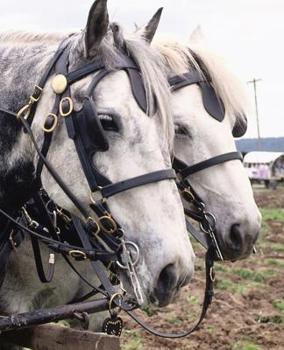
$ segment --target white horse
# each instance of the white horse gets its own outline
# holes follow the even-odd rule
[[[206,48],[201,36],[194,32],[191,38],[191,44],[187,46],[171,40],[157,41],[156,45],[166,60],[168,65],[170,77],[196,71],[212,85],[219,99],[224,104],[225,114],[223,121],[219,121],[212,117],[205,108],[201,90],[198,84],[187,85],[172,92],[172,105],[175,130],[174,152],[175,156],[190,166],[222,154],[236,151],[233,135],[246,130],[247,98],[244,87],[236,77],[227,69],[223,60]],[[187,179],[194,190],[206,205],[206,209],[216,217],[216,236],[224,258],[230,260],[240,259],[248,256],[251,252],[261,227],[261,216],[254,200],[252,189],[241,160],[232,160],[203,170],[191,175]]]
[[[163,57],[138,35],[125,39],[118,24],[109,27],[106,0],[96,0],[90,11],[86,30],[69,37],[69,66],[70,70],[90,62],[98,55],[111,72],[99,83],[94,92],[97,114],[100,119],[114,121],[118,130],[106,130],[109,147],[109,151],[97,153],[94,158],[96,168],[113,182],[171,167],[171,148],[173,143],[174,129],[169,102],[170,98]],[[137,271],[146,304],[151,300],[163,306],[171,300],[181,285],[189,282],[193,272],[194,254],[187,235],[182,205],[177,188],[173,180],[165,180],[126,191],[109,199],[108,204],[112,214],[124,229],[126,239],[134,242],[140,247],[141,255]],[[38,280],[31,251],[29,239],[25,239],[17,250],[12,252],[8,262],[7,272],[0,290],[0,309],[2,313],[26,312],[37,308],[64,304],[86,293],[86,286],[69,268],[60,256],[56,256],[56,269],[53,281],[48,285],[44,285]],[[14,33],[2,33],[0,37],[0,69],[2,81],[0,93],[0,108],[17,111],[25,102],[37,81],[46,69],[47,64],[64,36]],[[21,207],[32,191],[34,172],[38,159],[28,135],[24,133],[18,121],[1,112],[0,144],[1,148],[0,191],[0,207],[10,213]],[[67,184],[89,212],[90,192],[73,143],[67,135],[65,125],[60,119],[47,158]],[[148,110],[150,117],[141,109],[134,98],[127,74],[123,71],[113,69],[123,53],[117,47],[122,47],[135,61],[140,68],[146,90]],[[46,85],[36,111],[32,127],[38,142],[42,142],[43,135],[42,126],[54,103],[54,94],[51,87],[51,78]],[[44,167],[41,178],[43,186],[53,200],[59,205],[74,214],[79,212]],[[76,109],[80,109],[87,89],[94,76],[93,73],[72,86],[71,93]],[[76,263],[77,268],[88,278],[95,279],[88,262]],[[123,285],[132,294],[132,289],[126,276]],[[43,245],[42,250],[47,253]]]

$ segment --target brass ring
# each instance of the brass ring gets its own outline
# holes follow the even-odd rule
[[[85,252],[78,250],[70,250],[68,253],[68,255],[75,259],[86,260],[87,258],[87,256]]]
[[[46,133],[50,133],[54,131],[58,124],[58,119],[57,115],[53,114],[54,113],[49,113],[46,118],[43,128],[43,129]],[[46,128],[45,126],[46,122],[49,117],[52,117],[53,119],[53,123],[51,127],[50,128]]]
[[[193,194],[190,190],[186,189],[185,188],[182,192],[183,195],[186,200],[190,201],[194,201],[195,199],[194,195]],[[188,195],[188,199],[187,197]]]
[[[121,304],[122,298],[123,298],[121,294],[119,293],[115,293],[110,297],[109,304],[109,311],[110,315],[117,315],[121,310],[121,306],[122,305],[116,305],[118,309],[118,311],[113,310],[112,306],[114,302],[115,298],[117,298],[118,296],[119,300],[120,304]]]
[[[27,119],[28,117],[28,112],[30,111],[31,105],[32,104],[27,104],[21,108],[17,113],[17,119],[22,118],[20,117],[24,117],[24,119]]]
[[[74,106],[73,100],[69,97],[63,97],[65,98],[61,99],[59,106],[59,110],[60,114],[62,117],[66,117],[68,116],[73,112]],[[68,101],[69,105],[69,110],[66,112],[63,111],[63,103],[66,101]]]
[[[213,267],[211,267],[209,272],[210,278],[212,282],[215,282],[215,273]]]
[[[113,218],[111,216],[105,215],[106,216],[99,217],[98,220],[99,225],[102,231],[106,233],[111,234],[117,231],[117,225]],[[109,230],[103,223],[103,221],[107,221],[110,225],[111,227]]]

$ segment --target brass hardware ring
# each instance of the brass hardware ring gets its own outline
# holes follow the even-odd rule
[[[85,254],[83,251],[77,250],[70,250],[68,253],[68,255],[75,259],[86,260],[87,258],[86,252]]]
[[[113,218],[107,215],[103,216],[98,218],[98,223],[102,231],[106,233],[111,234],[117,231],[117,225]],[[110,224],[111,228],[107,228],[104,222],[108,222],[106,223]]]
[[[212,282],[215,282],[215,273],[213,267],[210,268],[209,276],[210,274],[210,278]]]
[[[183,195],[186,200],[190,201],[194,201],[195,199],[195,198],[192,192],[188,189],[184,189],[182,192]]]
[[[57,115],[53,114],[54,113],[49,113],[47,117],[46,118],[43,128],[43,129],[46,133],[50,133],[54,131],[58,124],[58,119]],[[52,117],[53,119],[53,123],[51,127],[49,128],[45,127],[46,122],[49,117]]]
[[[110,297],[109,304],[109,311],[110,315],[117,315],[121,310],[121,305],[117,305],[118,310],[116,312],[112,307],[113,303],[114,305],[114,300],[117,298],[119,298],[119,304],[121,304],[122,298],[123,298],[121,294],[119,293],[115,293]]]
[[[30,111],[31,105],[32,104],[27,104],[21,108],[17,113],[17,119],[21,119],[19,118],[24,117],[25,121],[28,117],[28,112]]]
[[[70,115],[72,113],[74,109],[74,105],[73,100],[69,97],[63,97],[65,98],[61,99],[59,106],[59,110],[60,114],[62,117],[66,117]],[[64,112],[63,106],[63,102],[64,103],[67,102],[69,103],[69,107],[68,111]]]

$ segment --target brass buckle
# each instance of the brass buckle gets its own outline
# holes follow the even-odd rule
[[[30,97],[30,102],[31,104],[34,103],[38,102],[40,100],[43,89],[43,88],[39,87],[41,86],[35,85],[33,94]]]
[[[65,98],[61,99],[59,106],[59,110],[60,114],[62,117],[66,117],[70,115],[73,112],[74,106],[73,100],[69,97],[63,97]],[[67,102],[69,103],[69,110],[66,112],[64,112],[63,107],[63,103],[64,103]]]
[[[104,216],[98,218],[98,223],[102,231],[108,234],[111,234],[117,231],[117,225],[115,221],[112,217],[108,215],[104,215]],[[106,222],[112,227],[108,229],[105,224],[106,224]]]
[[[87,256],[85,252],[78,250],[70,250],[67,254],[76,260],[86,260],[87,258]]]
[[[190,190],[191,189],[186,188],[182,190],[182,194],[185,200],[189,201],[191,202],[195,200],[195,198],[193,194]]]
[[[44,132],[49,133],[53,132],[57,126],[58,124],[58,119],[57,115],[53,114],[54,113],[49,113],[46,118],[43,128]],[[45,125],[47,121],[47,119],[50,117],[54,118],[53,119],[53,123],[51,127],[49,128],[48,129]]]
[[[29,103],[25,105],[17,112],[17,119],[20,119],[22,116],[26,121],[28,118],[30,109],[31,109],[32,104],[30,103]]]

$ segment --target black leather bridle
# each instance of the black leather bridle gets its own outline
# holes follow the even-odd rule
[[[94,90],[99,82],[110,73],[100,59],[69,72],[68,67],[69,45],[67,39],[59,47],[39,83],[35,86],[34,91],[27,104],[16,113],[1,108],[0,111],[15,116],[23,125],[24,131],[28,133],[35,147],[39,160],[36,171],[38,181],[40,184],[40,176],[44,165],[67,196],[73,203],[85,219],[88,231],[94,236],[103,235],[105,246],[115,245],[113,239],[120,240],[123,244],[123,230],[111,214],[107,204],[106,199],[119,193],[141,186],[159,181],[176,179],[175,171],[171,168],[161,170],[113,183],[93,165],[92,159],[96,152],[102,152],[108,150],[108,141],[96,112],[96,107],[92,97]],[[96,192],[100,194],[99,199],[93,198],[89,206],[96,215],[96,219],[90,217],[89,211],[65,184],[62,178],[46,158],[52,140],[53,134],[59,121],[59,116],[65,120],[68,136],[73,140],[85,175],[90,187],[91,193]],[[61,84],[55,84],[54,91],[56,95],[53,110],[47,116],[43,127],[44,133],[44,141],[40,150],[34,137],[31,127],[38,103],[40,99],[47,80],[54,71],[56,80],[60,79]],[[138,104],[146,114],[148,109],[144,84],[138,67],[130,57],[125,55],[113,69],[125,71],[129,78],[133,94]],[[75,112],[69,86],[92,73],[97,73],[91,82],[81,110]],[[93,247],[85,236],[85,227],[77,225],[83,249],[72,249],[76,258],[90,258]],[[115,290],[104,275],[102,263],[94,259],[92,263],[99,278],[105,280],[102,283],[110,295],[114,294]],[[71,249],[59,241],[57,245],[59,251]],[[120,259],[123,248],[120,244],[116,252]],[[56,244],[56,236],[51,239],[44,239],[51,244]],[[1,214],[10,220],[14,219],[1,209]],[[120,264],[124,266],[127,262],[121,260]]]
[[[68,62],[69,49],[67,40],[61,44],[50,63],[46,72],[35,89],[28,102],[17,114],[4,109],[0,110],[16,117],[21,121],[25,132],[29,134],[39,157],[36,173],[39,180],[44,165],[66,195],[73,203],[85,219],[85,224],[73,217],[73,223],[80,242],[80,246],[73,246],[61,241],[51,227],[52,237],[48,238],[34,231],[35,227],[25,227],[0,208],[0,213],[17,227],[34,237],[43,241],[54,251],[70,256],[78,260],[89,259],[104,289],[95,288],[110,299],[111,306],[117,305],[125,311],[138,323],[149,332],[160,337],[173,338],[179,338],[187,336],[197,329],[203,319],[212,300],[214,276],[213,265],[216,252],[216,245],[212,237],[208,242],[205,260],[206,266],[206,285],[202,309],[200,317],[196,324],[187,332],[177,334],[165,333],[154,330],[139,319],[131,310],[138,305],[127,303],[122,297],[115,298],[117,292],[105,271],[103,261],[109,262],[126,255],[123,231],[111,214],[105,199],[122,192],[140,186],[163,180],[176,179],[176,175],[173,169],[165,169],[140,176],[113,183],[107,178],[93,165],[92,158],[96,152],[102,152],[108,150],[108,141],[96,112],[96,107],[92,98],[93,92],[97,85],[109,72],[100,60],[95,61],[73,71],[69,71]],[[96,215],[96,220],[89,216],[89,212],[77,197],[72,192],[46,158],[59,117],[65,120],[68,136],[73,140],[85,175],[91,191],[100,193],[100,198],[91,200],[90,207]],[[54,71],[56,79],[63,81],[64,89],[57,90],[53,110],[48,115],[44,124],[44,141],[40,149],[34,137],[31,126],[45,83]],[[172,78],[169,82],[174,90],[193,84],[198,84],[202,88],[204,105],[211,115],[219,116],[222,111],[222,105],[213,105],[210,101],[217,97],[214,91],[198,73],[194,71],[181,76]],[[147,106],[144,85],[138,68],[130,57],[126,56],[115,68],[126,72],[129,78],[133,94],[140,108],[147,112]],[[180,189],[186,182],[186,177],[191,174],[222,162],[234,159],[240,159],[239,154],[231,153],[188,167],[176,159],[174,165],[183,181],[179,183]],[[75,112],[70,90],[71,85],[92,73],[97,73],[90,84],[81,110]],[[89,238],[90,233],[96,236],[105,233],[102,238],[111,251],[107,254],[102,250],[94,251],[94,247]],[[203,225],[206,231],[212,230],[212,223],[208,219],[208,213],[203,211],[204,218]],[[129,263],[127,257],[119,263],[125,265]],[[50,276],[41,276],[47,281],[52,275],[52,270]],[[70,266],[74,268],[67,259]]]
[[[216,221],[214,215],[206,210],[206,207],[201,198],[199,197],[190,184],[189,176],[198,172],[223,163],[234,160],[243,160],[243,155],[239,152],[231,152],[219,155],[190,166],[176,157],[173,159],[173,167],[176,171],[179,179],[178,184],[184,199],[195,207],[196,211],[185,207],[185,214],[190,217],[199,222],[202,232],[197,231],[187,219],[187,226],[190,233],[206,248],[213,246],[215,253],[215,258],[223,260],[223,256],[214,232]],[[225,116],[224,104],[218,96],[215,91],[209,76],[206,72],[194,68],[189,72],[169,78],[169,83],[173,91],[195,84],[199,86],[204,107],[208,114],[217,121],[222,122]],[[232,131],[234,137],[241,137],[246,131],[246,126],[240,126],[237,118],[236,123]]]

